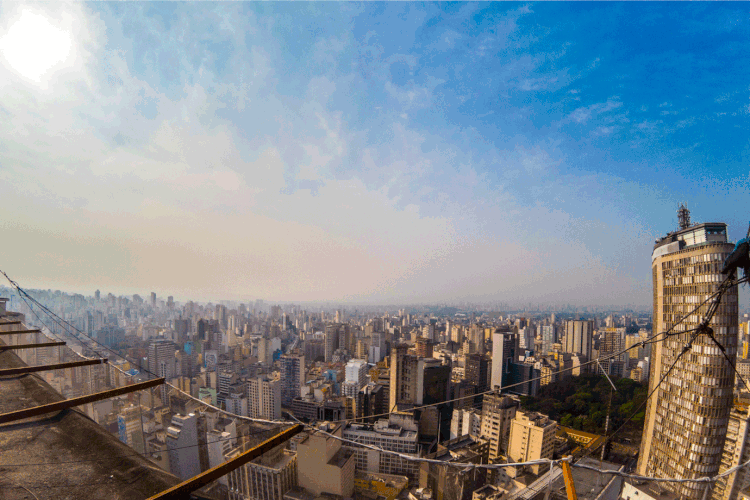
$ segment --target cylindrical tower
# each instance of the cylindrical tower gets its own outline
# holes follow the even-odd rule
[[[638,467],[639,474],[660,477],[693,478],[718,474],[733,397],[734,372],[719,349],[704,333],[696,339],[691,350],[683,355],[647,404]],[[664,332],[675,325],[673,332],[684,332],[653,344],[650,371],[649,391],[653,390],[677,358],[693,334],[687,331],[697,328],[711,301],[677,325],[680,319],[717,290],[726,276],[719,273],[724,261],[734,248],[727,242],[726,223],[702,223],[679,229],[656,242],[652,256],[653,298],[653,333]],[[725,348],[730,358],[735,359],[738,329],[737,291],[735,287],[723,295],[720,305],[710,324],[716,338]],[[666,487],[687,499],[701,500],[706,483],[664,483]]]

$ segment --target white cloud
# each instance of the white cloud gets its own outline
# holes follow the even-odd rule
[[[606,102],[593,104],[585,107],[578,108],[571,113],[568,118],[578,123],[585,124],[590,119],[619,108],[622,106],[622,102],[612,99],[608,99]]]

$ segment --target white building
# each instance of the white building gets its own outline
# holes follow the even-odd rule
[[[454,409],[452,416],[450,434],[450,439],[454,439],[458,437],[468,435],[473,438],[477,438],[481,436],[482,419],[481,412],[470,409]]]
[[[232,435],[228,432],[223,432],[214,430],[207,432],[207,442],[209,465],[210,469],[223,463],[227,460],[226,456],[230,452],[232,444]],[[219,478],[219,482],[227,486],[228,484],[226,475]]]
[[[281,418],[281,385],[279,379],[271,379],[266,375],[253,378],[248,380],[248,412],[250,417],[272,420],[277,420]]]
[[[392,451],[419,456],[418,435],[418,426],[412,419],[393,415],[390,420],[379,420],[374,424],[348,424],[343,433],[344,438],[360,443],[374,446],[387,451]],[[357,447],[353,445],[345,444],[344,446],[352,450],[354,454],[356,470],[364,472],[403,475],[409,477],[410,481],[418,480],[419,463],[403,459],[394,455],[366,448]]]
[[[345,371],[345,381],[355,383],[357,384],[357,392],[368,383],[368,366],[367,361],[360,359],[353,359],[346,364]]]
[[[193,413],[186,415],[174,415],[166,433],[167,449],[172,473],[184,480],[191,478],[201,472],[199,457],[198,441],[197,416]]]
[[[225,400],[225,406],[227,411],[234,414],[244,416],[248,416],[249,409],[248,408],[248,392],[244,383],[239,383],[231,386],[229,388],[228,394]]]

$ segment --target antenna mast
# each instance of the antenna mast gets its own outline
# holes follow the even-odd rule
[[[687,203],[682,202],[684,203],[680,203],[677,211],[679,227],[681,230],[686,229],[690,226],[690,212],[687,207]]]

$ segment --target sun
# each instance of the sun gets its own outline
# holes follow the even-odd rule
[[[72,55],[72,48],[73,42],[70,33],[55,25],[44,15],[24,10],[17,19],[11,24],[6,32],[0,35],[0,52],[10,68],[22,76],[37,83],[41,83],[49,78],[55,70],[64,65]]]

